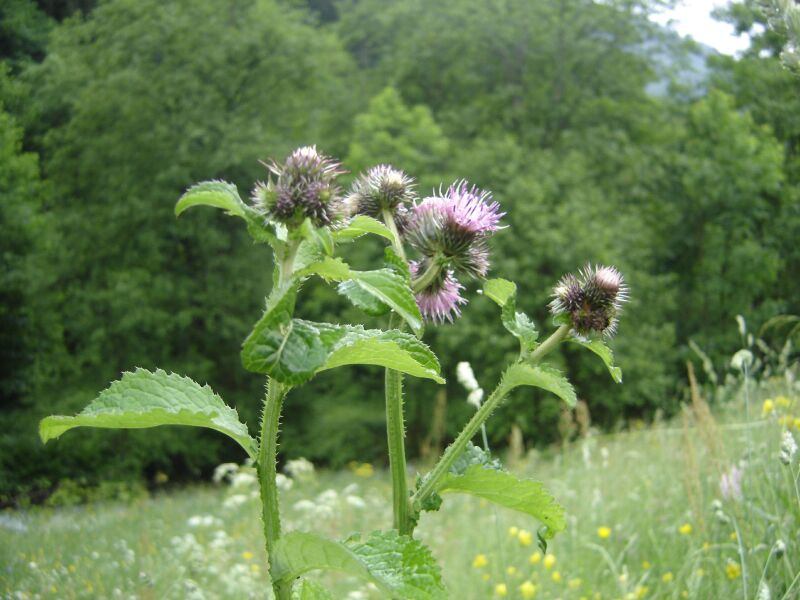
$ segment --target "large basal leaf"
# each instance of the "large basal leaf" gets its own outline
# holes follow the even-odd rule
[[[570,336],[568,341],[578,344],[591,351],[601,358],[608,369],[609,373],[616,383],[622,383],[622,370],[614,364],[613,352],[602,340],[596,339],[587,340]]]
[[[328,570],[341,572],[375,584],[386,597],[419,600],[431,600],[447,597],[439,569],[429,550],[418,541],[392,532],[374,532],[363,542],[355,540],[344,543],[339,543],[312,533],[291,532],[282,537],[277,543],[272,562],[271,575],[274,580],[291,581],[304,574],[316,570]]]
[[[501,319],[505,328],[520,341],[522,355],[528,355],[537,347],[538,332],[533,321],[524,312],[516,311],[516,285],[512,282],[502,279],[491,279],[484,284],[484,293],[501,307]]]
[[[478,464],[474,464],[461,474],[449,473],[445,476],[437,490],[438,494],[463,493],[479,497],[496,504],[534,517],[547,526],[550,536],[565,529],[566,525],[564,510],[540,482],[528,479],[520,479],[510,473]]]
[[[395,237],[389,228],[379,221],[371,217],[364,215],[355,216],[344,228],[331,232],[335,241],[350,241],[366,234],[373,234],[381,236],[387,239],[392,243],[395,243]]]
[[[214,180],[196,184],[189,188],[178,201],[175,207],[175,215],[179,215],[187,209],[194,206],[203,205],[224,209],[228,214],[246,218],[246,206],[241,199],[235,185],[224,181]]]
[[[41,421],[39,429],[40,436],[43,442],[56,438],[72,428],[83,426],[101,428],[128,429],[145,428],[166,425],[183,425],[204,427],[214,429],[231,437],[242,446],[251,458],[256,458],[256,442],[249,435],[246,426],[240,422],[236,410],[228,406],[207,386],[201,386],[189,378],[159,370],[152,372],[142,369],[125,373],[120,380],[114,382],[76,416],[50,416]]]
[[[249,370],[270,375],[282,383],[295,386],[305,382],[318,372],[343,365],[362,364],[377,365],[400,371],[416,377],[427,378],[443,383],[438,360],[426,345],[413,336],[396,330],[366,330],[359,326],[338,325],[312,322],[298,319],[280,321],[274,311],[266,313],[245,342],[242,352],[243,365]]]
[[[517,363],[510,366],[504,374],[501,384],[505,388],[507,393],[516,387],[525,385],[537,387],[549,391],[558,396],[571,407],[575,407],[577,400],[574,389],[567,379],[557,369],[544,365],[533,365],[521,363]]]

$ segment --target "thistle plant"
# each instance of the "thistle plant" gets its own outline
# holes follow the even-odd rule
[[[348,193],[340,187],[341,164],[312,147],[302,147],[281,161],[266,162],[266,178],[254,186],[249,203],[242,200],[234,184],[211,180],[193,186],[176,202],[176,216],[197,205],[213,206],[243,220],[251,237],[271,248],[274,276],[264,312],[242,344],[241,357],[244,368],[264,376],[266,390],[258,436],[253,438],[234,410],[209,388],[178,374],[140,369],[125,373],[76,416],[50,416],[40,423],[40,435],[44,443],[75,427],[126,428],[184,425],[211,428],[234,439],[255,464],[262,503],[261,519],[275,599],[333,597],[306,573],[327,569],[348,573],[376,585],[387,598],[442,598],[447,596],[438,566],[429,550],[412,536],[423,511],[439,510],[447,492],[472,494],[540,520],[539,543],[546,550],[546,540],[565,528],[564,510],[539,482],[511,475],[489,452],[472,444],[473,438],[508,394],[519,386],[534,386],[553,393],[574,406],[576,394],[564,375],[542,360],[564,341],[584,346],[602,358],[616,382],[622,378],[603,339],[613,334],[627,291],[620,274],[612,267],[587,267],[576,276],[567,274],[555,287],[551,308],[557,329],[542,342],[532,319],[516,308],[516,284],[503,279],[489,279],[491,238],[500,228],[504,214],[490,193],[460,180],[420,200],[411,176],[389,165],[377,165],[355,179]],[[284,402],[291,402],[291,391],[324,370],[358,364],[384,367],[388,454],[393,488],[393,527],[338,542],[311,532],[283,531],[279,506],[277,463],[280,419]],[[500,307],[501,323],[520,342],[520,352],[486,400],[473,375],[467,378],[476,412],[428,473],[418,475],[413,491],[408,487],[402,390],[404,375],[444,382],[437,357],[421,340],[425,326],[453,326],[467,304],[464,282],[479,281],[485,295]],[[311,322],[295,316],[303,281],[319,276],[368,315],[387,315],[386,329],[366,329],[361,325]],[[369,271],[356,270],[335,254],[337,249],[366,235],[378,235],[387,241],[383,266]]]

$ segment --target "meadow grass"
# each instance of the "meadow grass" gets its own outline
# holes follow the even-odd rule
[[[712,417],[703,403],[687,406],[682,417],[667,423],[611,435],[596,435],[544,452],[534,452],[510,469],[543,481],[567,509],[568,529],[554,538],[543,556],[536,544],[536,521],[470,497],[446,496],[447,511],[423,514],[418,533],[440,561],[452,599],[510,598],[615,599],[659,598],[762,599],[800,598],[800,492],[797,487],[798,456],[787,466],[779,460],[783,432],[800,430],[800,403],[780,382],[757,389],[747,412],[740,395]],[[251,471],[243,469],[227,484],[198,486],[127,503],[100,503],[55,509],[41,508],[0,513],[0,590],[6,598],[263,598],[271,596],[266,570],[256,488]],[[343,539],[353,531],[386,528],[391,521],[388,474],[361,464],[348,471],[316,473],[287,482],[281,493],[286,529],[310,530]],[[320,576],[337,598],[378,598],[377,591],[348,577]],[[741,498],[732,491],[723,498],[719,479],[736,464],[742,469]],[[765,398],[773,398],[762,413]]]

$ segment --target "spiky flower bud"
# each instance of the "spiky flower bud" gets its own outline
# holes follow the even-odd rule
[[[463,287],[455,277],[452,271],[448,270],[439,272],[436,278],[424,289],[416,293],[416,301],[422,315],[426,320],[440,325],[446,321],[451,322],[461,314],[460,306],[468,302],[459,294]],[[409,263],[412,279],[416,278],[421,272],[420,263],[413,261]]]
[[[550,304],[551,311],[556,315],[567,315],[574,329],[581,334],[596,332],[609,336],[613,335],[617,326],[617,317],[622,305],[628,299],[628,290],[622,275],[613,267],[587,265],[577,276],[570,274],[565,275],[554,288],[554,298]]]
[[[342,215],[343,207],[340,190],[336,184],[336,177],[343,173],[338,162],[318,152],[315,146],[307,146],[295,149],[281,165],[273,161],[266,166],[274,177],[265,183],[257,184],[252,195],[253,206],[266,217],[284,224],[291,228],[298,227],[308,217],[316,227],[329,225]]]
[[[463,180],[450,186],[447,191],[436,196],[428,197],[413,207],[405,233],[409,242],[424,258],[439,262],[465,274],[476,277],[483,277],[488,273],[489,263],[488,239],[499,227],[499,220],[505,214],[499,211],[499,204],[492,200],[490,192],[481,190],[474,186],[469,187],[467,182]]]
[[[374,217],[380,217],[382,210],[389,210],[394,217],[399,212],[404,213],[407,205],[416,200],[417,196],[414,190],[414,180],[405,173],[388,165],[379,165],[371,168],[355,180],[345,201],[351,214],[362,214]]]

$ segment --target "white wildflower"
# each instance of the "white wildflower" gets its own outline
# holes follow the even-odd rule
[[[754,358],[751,351],[743,349],[736,352],[731,359],[731,365],[735,368],[740,371],[744,371],[746,367],[750,367],[753,363]]]
[[[235,509],[240,507],[245,504],[248,500],[248,496],[241,494],[234,494],[225,499],[223,503],[223,508],[228,509]]]
[[[361,498],[357,496],[353,495],[348,495],[345,499],[346,503],[353,507],[357,509],[362,509],[366,507],[366,502]]]
[[[276,476],[275,482],[278,489],[282,491],[287,491],[292,488],[294,483],[292,479],[280,473],[279,472]]]
[[[294,479],[299,480],[309,480],[313,478],[315,473],[315,469],[313,463],[302,457],[288,461],[284,467],[285,472]]]
[[[779,456],[782,463],[789,466],[797,452],[798,448],[797,444],[791,432],[784,430]]]
[[[457,379],[467,390],[471,392],[479,388],[479,385],[469,362],[463,361],[458,363],[456,369]]]
[[[471,405],[478,409],[480,408],[484,395],[483,389],[477,388],[470,392],[467,398],[467,402]]]
[[[327,489],[319,494],[316,499],[318,504],[322,504],[331,506],[337,503],[339,496],[335,489]]]
[[[253,470],[240,470],[230,476],[230,481],[232,488],[243,488],[257,485],[257,478]]]
[[[756,600],[771,600],[771,595],[769,587],[766,582],[762,579],[759,585]]]
[[[348,485],[342,490],[342,494],[346,496],[356,494],[359,490],[359,485],[356,483],[352,483]]]
[[[298,512],[309,512],[314,510],[316,506],[315,503],[306,499],[304,499],[297,502],[293,505],[293,509]]]
[[[239,470],[239,465],[235,463],[224,463],[216,466],[213,476],[213,480],[215,483],[219,483],[226,479],[230,476],[235,473]]]
[[[773,552],[776,558],[781,558],[784,554],[786,550],[786,545],[783,540],[779,539],[776,542],[773,548]]]

